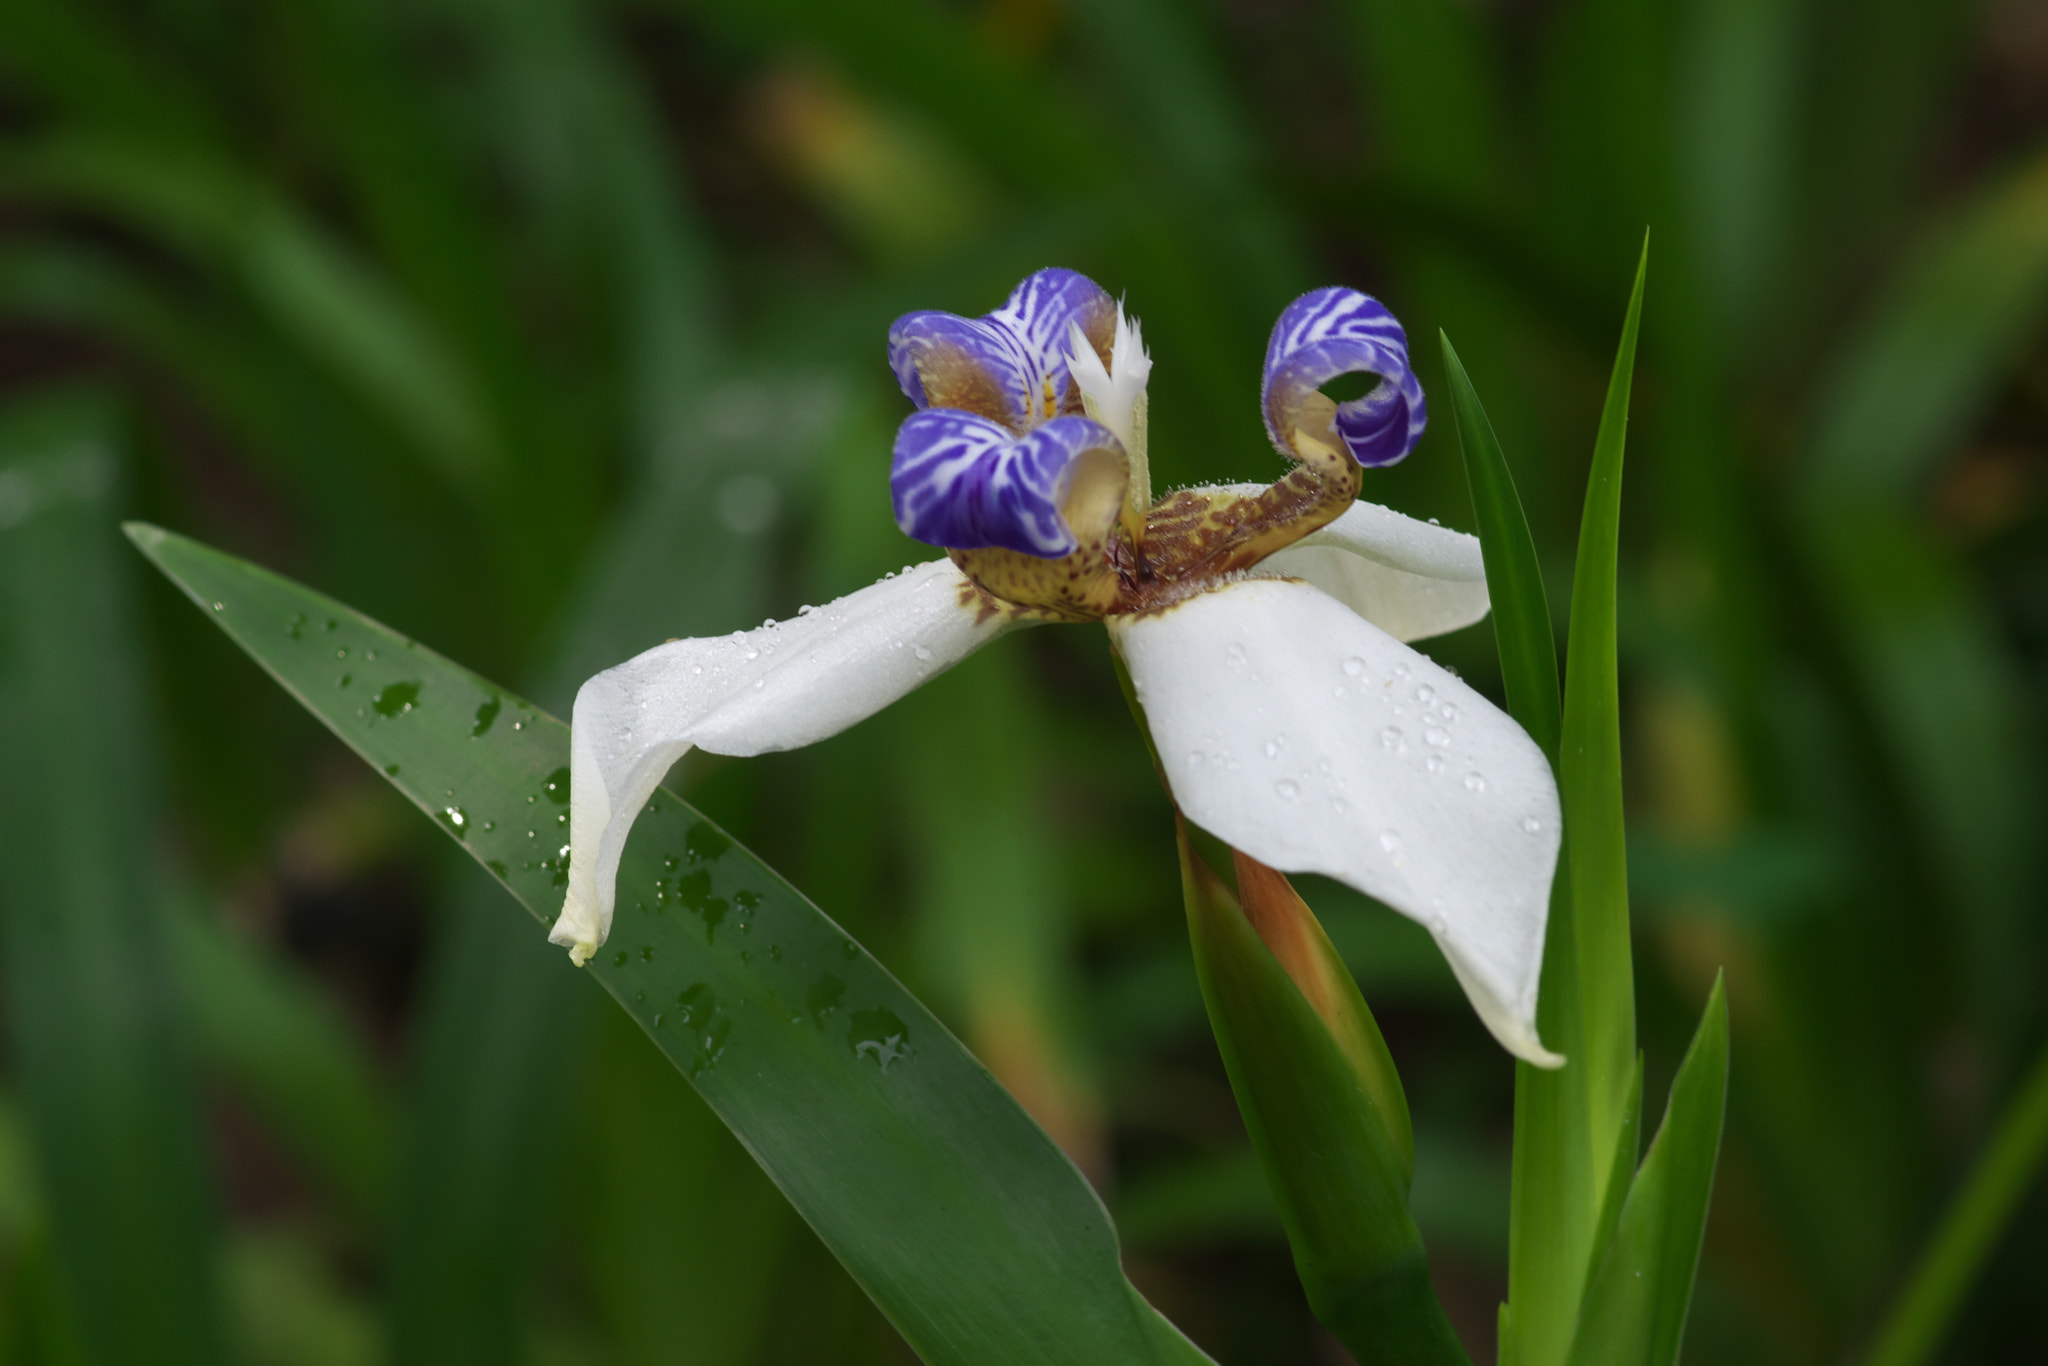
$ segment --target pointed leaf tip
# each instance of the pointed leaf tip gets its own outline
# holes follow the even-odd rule
[[[153,524],[137,520],[129,520],[121,523],[121,528],[125,535],[142,551],[153,556],[153,552],[169,536],[165,530]]]

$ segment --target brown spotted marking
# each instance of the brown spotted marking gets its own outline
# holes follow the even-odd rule
[[[1305,400],[1290,443],[1301,464],[1274,484],[1249,498],[1218,490],[1185,490],[1158,500],[1146,511],[1142,544],[1134,544],[1122,526],[1097,514],[1098,533],[1086,536],[1075,552],[1051,561],[1000,547],[948,551],[957,566],[989,597],[1061,620],[1098,620],[1104,617],[1158,611],[1243,571],[1339,517],[1357,498],[1362,472],[1333,430],[1334,403],[1319,393]]]

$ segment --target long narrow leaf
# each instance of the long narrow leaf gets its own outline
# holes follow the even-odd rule
[[[1125,1281],[1107,1213],[1071,1164],[934,1017],[815,907],[716,827],[665,792],[650,802],[620,878],[620,920],[589,973],[626,1008],[710,1103],[924,1359],[933,1363],[1203,1361]],[[556,913],[566,872],[567,729],[518,699],[335,602],[185,539],[138,525],[136,543],[273,676],[442,826],[542,921]]]
[[[1478,527],[1508,711],[1557,765],[1562,704],[1555,639],[1534,540],[1497,435],[1448,336],[1439,334],[1454,416]]]
[[[1569,1360],[1576,1366],[1668,1366],[1677,1359],[1700,1255],[1723,1124],[1728,1070],[1728,1017],[1723,983],[1718,975],[1692,1042],[1674,1080],[1665,1118],[1630,1188],[1612,1239],[1589,1287]]]
[[[90,396],[65,394],[16,405],[0,423],[0,749],[7,775],[0,787],[0,942],[10,1043],[52,1226],[52,1271],[88,1361],[106,1366],[206,1366],[221,1359],[205,1157],[200,1137],[196,1080],[182,1044],[164,946],[163,904],[151,870],[150,764],[122,555],[111,525],[118,473],[109,405]]]
[[[1565,836],[1551,902],[1538,1021],[1547,1045],[1566,1053],[1567,1066],[1549,1074],[1518,1064],[1513,1197],[1505,1360],[1520,1366],[1558,1366],[1569,1349],[1581,1300],[1612,1209],[1608,1186],[1635,1166],[1631,1089],[1637,1082],[1620,761],[1615,613],[1621,473],[1631,381],[1647,265],[1645,243],[1596,440],[1575,574],[1558,758]],[[1510,565],[1519,522],[1495,496],[1493,516],[1480,523]]]

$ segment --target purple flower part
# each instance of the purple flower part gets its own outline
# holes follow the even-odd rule
[[[952,408],[973,412],[1020,434],[1062,413],[1079,411],[1079,398],[1070,384],[1066,359],[1070,324],[1076,324],[1105,351],[1114,329],[1115,304],[1100,286],[1076,272],[1057,268],[1038,271],[1019,284],[1001,308],[977,320],[939,311],[915,312],[899,318],[890,328],[889,361],[903,392],[921,409]]]
[[[1101,448],[1122,453],[1117,439],[1105,426],[1079,415],[1054,418],[1020,437],[986,418],[952,409],[931,409],[909,416],[901,425],[894,448],[891,487],[896,520],[907,536],[948,549],[1003,547],[1044,558],[1058,558],[1076,550],[1079,541],[1061,513],[1077,461],[1088,452]]]
[[[1364,467],[1386,466],[1405,458],[1419,440],[1427,421],[1426,403],[1419,381],[1409,366],[1405,332],[1389,311],[1374,298],[1348,288],[1334,287],[1309,292],[1290,304],[1277,320],[1269,341],[1261,398],[1267,432],[1283,453],[1289,451],[1288,434],[1304,397],[1339,375],[1362,372],[1378,376],[1381,382],[1363,397],[1337,405],[1335,428],[1352,455]]]

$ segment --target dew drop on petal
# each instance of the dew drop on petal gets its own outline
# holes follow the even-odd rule
[[[1345,659],[1342,665],[1343,672],[1347,675],[1355,678],[1363,675],[1366,671],[1367,665],[1361,657],[1353,656]]]
[[[925,646],[919,645],[914,648],[914,654],[917,659],[921,661],[929,661],[932,657],[932,651]]]
[[[1396,726],[1387,726],[1380,733],[1380,740],[1383,747],[1389,750],[1396,750],[1401,749],[1404,737],[1402,730]]]
[[[1463,782],[1465,789],[1476,794],[1484,792],[1486,787],[1485,779],[1481,773],[1474,771],[1469,773],[1464,777]]]
[[[1443,756],[1439,754],[1431,754],[1428,758],[1426,764],[1427,771],[1432,774],[1441,773],[1445,766],[1445,761]]]
[[[1246,651],[1244,646],[1240,643],[1233,642],[1226,647],[1225,653],[1228,661],[1234,664],[1242,664],[1246,658]]]
[[[1299,797],[1300,790],[1299,785],[1291,779],[1281,779],[1275,783],[1274,790],[1281,799],[1291,801]]]
[[[1429,745],[1437,747],[1448,746],[1451,742],[1451,737],[1448,731],[1436,726],[1432,726],[1426,729],[1424,738]]]
[[[1533,816],[1524,818],[1521,822],[1521,827],[1524,832],[1533,835],[1540,833],[1542,829],[1542,822]]]
[[[1341,815],[1348,811],[1348,802],[1341,797],[1332,796],[1329,801],[1330,808],[1333,813]]]
[[[1397,853],[1401,847],[1401,838],[1398,832],[1391,829],[1380,831],[1378,838],[1379,846],[1387,853]]]
[[[1430,685],[1424,684],[1415,689],[1414,698],[1417,703],[1426,706],[1435,699],[1435,689]]]

